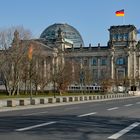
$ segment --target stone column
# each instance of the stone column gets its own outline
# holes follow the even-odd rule
[[[133,80],[134,78],[134,52],[132,52],[131,59],[131,76]]]
[[[52,62],[52,72],[54,75],[55,63],[55,57],[53,55]]]
[[[128,78],[131,78],[130,71],[131,68],[130,67],[131,62],[130,59],[130,52],[128,52],[127,61],[127,66],[128,76],[127,74]]]
[[[114,79],[114,56],[112,54],[111,59],[111,78]]]
[[[139,63],[138,61],[138,67],[139,77],[140,79],[140,55],[139,53],[138,59]]]
[[[98,76],[98,81],[100,78],[101,71],[100,66],[100,58],[97,58],[97,64]]]
[[[48,76],[47,75],[47,63],[45,58],[44,60],[44,77]]]
[[[83,69],[83,61],[81,57],[80,60],[80,68]]]
[[[136,78],[136,73],[137,67],[136,56],[136,52],[134,50],[134,78]]]
[[[47,66],[47,74],[48,80],[50,78],[51,70],[50,63],[48,63]]]
[[[74,79],[75,75],[75,71],[73,59],[72,60],[72,79],[73,83],[74,81],[75,77]]]

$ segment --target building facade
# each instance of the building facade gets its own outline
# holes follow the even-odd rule
[[[67,61],[70,61],[69,65],[72,67],[68,69],[72,71],[71,76],[72,80],[71,84],[84,85],[102,85],[110,81],[110,84],[116,86],[124,85],[127,86],[135,86],[139,87],[140,71],[140,43],[137,39],[137,28],[133,25],[128,25],[112,26],[108,29],[109,33],[109,38],[108,42],[106,46],[102,46],[99,44],[96,46],[92,46],[90,43],[89,46],[85,46],[82,38],[79,32],[73,27],[67,24],[53,24],[44,30],[41,35],[39,39],[25,40],[20,40],[17,30],[14,35],[14,38],[11,50],[16,48],[16,46],[21,46],[23,52],[27,51],[26,56],[31,45],[33,48],[33,59],[34,65],[33,70],[35,70],[34,74],[35,74],[32,78],[32,82],[33,80],[38,87],[42,81],[42,88],[49,83],[57,82],[54,78],[56,77],[55,72],[58,72],[58,69],[62,69]],[[28,65],[30,65],[30,61],[29,63],[27,59]],[[21,73],[25,73],[25,71],[21,71]],[[34,80],[34,77],[39,78]],[[14,63],[12,66],[14,70]],[[28,82],[29,80],[28,75],[27,80]],[[25,60],[22,61],[25,63]]]
[[[65,59],[69,59],[71,61],[75,61],[75,60],[80,63],[80,67],[81,71],[83,71],[85,77],[87,71],[90,71],[90,75],[91,79],[90,84],[101,84],[102,81],[110,79],[118,81],[117,85],[122,84],[123,84],[124,80],[128,80],[130,85],[138,85],[137,81],[140,77],[140,58],[139,43],[137,39],[137,30],[135,26],[133,25],[129,25],[111,26],[108,31],[109,31],[109,40],[107,44],[107,46],[100,46],[100,44],[97,45],[99,46],[92,46],[90,43],[88,47],[87,46],[83,46],[83,40],[78,32],[79,36],[78,39],[79,47],[72,42],[74,41],[70,39],[72,38],[73,40],[76,30],[72,33],[70,29],[72,27],[71,25],[67,32],[67,28],[65,26],[70,26],[67,24],[62,26],[62,24],[54,24],[44,31],[41,35],[41,39],[43,38],[45,34],[52,36],[53,34],[53,43],[55,42],[56,44],[51,47],[59,48],[57,47],[57,35],[55,35],[56,29],[55,25],[57,28],[61,29],[62,34],[61,39],[63,40],[58,46],[60,46],[63,48]],[[66,34],[72,35],[72,37],[66,38],[67,36]],[[44,39],[47,39],[46,35]],[[75,71],[73,67],[73,72]],[[64,34],[63,32],[64,29]],[[51,40],[52,42],[52,37]]]

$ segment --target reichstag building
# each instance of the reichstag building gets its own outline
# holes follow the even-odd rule
[[[41,41],[46,45],[51,48],[59,47],[60,50],[60,48],[65,52],[66,50],[66,58],[69,58],[71,61],[76,60],[80,62],[81,64],[81,69],[84,69],[84,67],[88,67],[92,73],[92,79],[93,77],[92,83],[99,83],[103,79],[109,79],[107,78],[116,79],[124,78],[133,79],[138,79],[140,74],[140,65],[139,44],[137,40],[137,30],[135,26],[131,25],[111,26],[109,30],[108,28],[109,34],[109,40],[107,44],[107,46],[100,46],[100,44],[97,45],[99,46],[92,46],[90,43],[89,46],[84,46],[84,43],[82,38],[79,32],[73,27],[67,24],[53,24],[44,30],[39,39]],[[61,39],[60,41],[57,39]]]
[[[140,44],[137,38],[137,28],[133,25],[126,25],[112,26],[108,29],[109,33],[109,39],[106,46],[102,46],[99,44],[96,46],[92,46],[90,43],[89,46],[85,46],[82,37],[77,29],[68,24],[64,24],[58,23],[60,24],[53,24],[48,27],[41,33],[40,38],[30,40],[30,42],[35,42],[39,44],[43,48],[42,55],[45,58],[43,62],[44,68],[43,75],[49,77],[49,73],[46,73],[46,70],[52,71],[51,64],[60,63],[60,61],[63,66],[66,60],[71,61],[72,69],[72,77],[79,75],[79,81],[73,80],[73,84],[86,84],[91,85],[95,84],[100,85],[104,81],[109,81],[109,79],[116,81],[118,81],[118,85],[124,84],[126,78],[129,82],[129,85],[139,85],[140,71]],[[79,64],[80,72],[76,74],[77,67],[75,67],[74,62],[76,62]],[[15,33],[14,41],[19,36]],[[87,79],[88,76],[88,81]]]

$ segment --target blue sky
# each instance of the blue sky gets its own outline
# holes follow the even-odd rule
[[[139,30],[140,26],[140,0],[0,0],[0,28],[4,28],[21,25],[25,28],[30,30],[33,34],[34,38],[38,38],[44,29],[50,25],[56,23],[67,23],[73,26],[80,32],[87,47],[90,42],[95,47],[99,42],[102,45],[106,45],[109,37],[108,30],[110,26],[115,25],[123,25],[123,17],[115,17],[115,11],[123,9],[125,10],[125,24],[131,24],[135,25]]]

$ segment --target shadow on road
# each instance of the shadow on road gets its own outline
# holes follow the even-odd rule
[[[20,136],[24,136],[19,138],[21,139],[20,140],[24,139],[25,140],[27,136],[27,140],[32,137],[33,140],[37,140],[35,139],[42,140],[93,140],[102,140],[106,139],[111,135],[125,128],[131,124],[135,122],[140,122],[140,119],[133,118],[115,117],[110,117],[94,116],[90,116],[82,117],[80,118],[74,115],[60,116],[62,115],[49,115],[51,116],[46,115],[42,115],[36,116],[38,115],[35,115],[31,116],[26,116],[4,117],[0,117],[0,138],[5,135],[7,134],[11,135],[11,138],[15,133],[18,137]],[[23,128],[40,124],[48,122],[52,122],[53,121],[57,121],[55,122],[57,123],[46,126],[44,126],[28,130],[20,132],[16,132],[15,130],[21,128]],[[137,140],[138,136],[140,140],[139,130],[140,131],[138,128],[132,131],[132,133]]]

